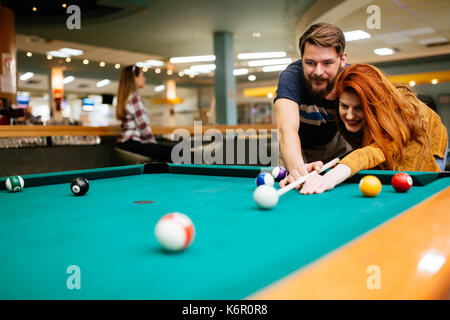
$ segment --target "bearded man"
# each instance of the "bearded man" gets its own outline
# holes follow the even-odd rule
[[[318,23],[309,27],[299,40],[299,48],[301,55],[301,59],[292,63],[280,74],[275,102],[275,110],[276,122],[280,137],[280,153],[285,166],[290,175],[280,183],[280,187],[293,182],[313,169],[312,161],[327,161],[350,150],[350,146],[343,138],[338,131],[334,120],[336,107],[338,103],[334,90],[335,81],[340,71],[346,66],[347,56],[345,52],[345,38],[342,30],[335,26],[327,23]]]

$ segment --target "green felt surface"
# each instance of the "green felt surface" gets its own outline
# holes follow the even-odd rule
[[[282,196],[277,207],[270,211],[258,211],[251,196],[255,188],[254,178],[163,173],[159,174],[141,174],[92,180],[88,194],[82,197],[72,196],[68,183],[29,187],[18,193],[0,192],[0,299],[242,299],[372,229],[450,185],[449,177],[436,180],[423,187],[414,187],[405,194],[397,194],[390,185],[383,185],[383,191],[375,198],[364,198],[354,183],[342,184],[333,190],[320,195],[305,196],[292,191]],[[190,216],[196,226],[196,237],[191,247],[181,253],[167,253],[160,248],[153,234],[154,225],[162,215],[175,211],[182,212]],[[71,264],[81,268],[81,290],[68,290],[66,284],[69,275],[65,272]],[[134,202],[150,199],[154,203],[140,204]]]

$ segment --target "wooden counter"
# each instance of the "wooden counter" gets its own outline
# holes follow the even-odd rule
[[[58,126],[60,125],[50,126],[18,125],[12,126],[7,125],[5,126],[0,126],[0,137],[36,137],[59,136],[88,136],[92,135],[101,136],[120,136],[120,127],[118,126],[99,127],[79,126]],[[223,133],[228,129],[234,130],[241,129],[245,131],[249,129],[260,130],[265,129],[267,130],[276,129],[275,124],[242,124],[238,125],[202,125],[202,132],[211,129],[216,129]],[[153,126],[152,130],[155,135],[161,135],[172,134],[177,129],[187,129],[192,135],[194,132],[194,126],[174,126],[170,127],[166,126]]]

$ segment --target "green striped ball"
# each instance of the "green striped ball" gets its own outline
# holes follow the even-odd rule
[[[9,176],[6,181],[6,188],[11,192],[18,192],[22,190],[24,186],[24,181],[22,177],[18,176]]]

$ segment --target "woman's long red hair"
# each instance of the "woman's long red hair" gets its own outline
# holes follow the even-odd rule
[[[431,141],[427,129],[424,111],[425,104],[421,102],[407,86],[394,86],[384,74],[376,67],[366,64],[356,64],[350,66],[342,71],[336,81],[335,88],[339,96],[344,92],[354,93],[359,97],[365,116],[362,141],[354,139],[355,135],[347,131],[340,117],[336,111],[337,126],[345,138],[355,147],[363,147],[375,142],[380,147],[384,154],[389,168],[395,170],[403,159],[405,146],[412,140],[419,142],[427,151],[430,147]]]

